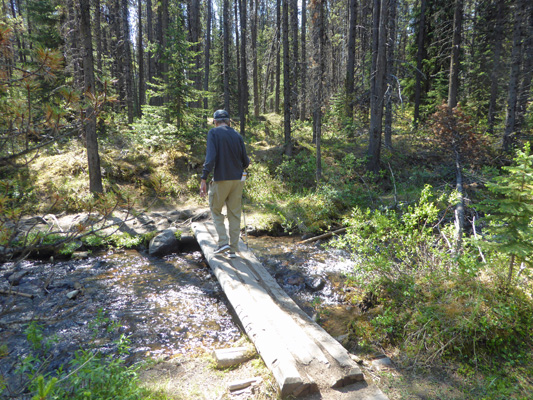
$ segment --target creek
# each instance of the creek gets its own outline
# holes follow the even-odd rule
[[[135,250],[113,250],[93,254],[85,259],[54,262],[24,261],[15,266],[9,263],[0,265],[0,285],[4,290],[10,282],[12,290],[34,297],[0,294],[0,344],[3,348],[0,358],[0,373],[12,390],[16,390],[18,380],[16,369],[32,351],[25,331],[32,320],[41,326],[44,341],[49,343],[48,356],[49,360],[48,371],[67,364],[77,350],[92,348],[108,355],[117,351],[117,338],[123,334],[128,338],[130,350],[129,363],[149,357],[163,359],[187,355],[193,356],[209,352],[214,348],[229,347],[241,338],[241,331],[233,318],[225,297],[199,249],[192,248],[190,252],[157,258]],[[357,310],[346,299],[344,280],[354,267],[348,255],[337,250],[324,250],[318,245],[298,245],[298,237],[263,237],[249,237],[249,245],[256,255],[284,289],[310,316],[314,316],[334,337],[346,333],[349,321]]]

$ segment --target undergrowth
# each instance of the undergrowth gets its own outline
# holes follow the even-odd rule
[[[143,387],[137,374],[142,364],[127,365],[125,359],[129,353],[129,340],[122,334],[113,343],[117,350],[112,354],[103,354],[97,348],[91,347],[91,342],[84,343],[67,363],[58,367],[52,367],[54,356],[54,347],[57,342],[56,338],[46,338],[44,331],[44,326],[32,321],[25,330],[26,338],[30,345],[31,351],[23,357],[15,367],[15,372],[19,377],[20,384],[16,387],[0,384],[0,395],[5,395],[9,397],[31,396],[33,400],[56,400],[127,399],[131,400],[140,399],[165,400],[166,396],[160,392],[153,392]],[[113,335],[119,327],[115,324],[111,324],[101,311],[91,325],[95,337],[102,331]]]

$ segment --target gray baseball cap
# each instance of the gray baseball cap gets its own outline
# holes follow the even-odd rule
[[[215,112],[213,117],[215,120],[228,119],[230,118],[228,112],[226,111],[221,109],[216,111]]]

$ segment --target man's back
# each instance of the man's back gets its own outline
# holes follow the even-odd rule
[[[214,181],[229,180],[240,180],[244,169],[249,166],[249,161],[242,136],[232,128],[226,125],[222,125],[212,129],[208,132],[206,158],[202,175],[202,179],[206,179],[208,174],[214,169]]]

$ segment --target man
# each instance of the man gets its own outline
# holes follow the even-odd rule
[[[201,197],[206,197],[207,185],[206,181],[210,172],[214,169],[212,181],[209,188],[209,204],[218,236],[218,247],[214,253],[219,254],[229,251],[229,257],[234,258],[237,251],[240,234],[241,203],[244,184],[243,172],[249,165],[250,161],[247,155],[243,139],[240,134],[230,127],[230,118],[228,112],[224,110],[217,110],[214,114],[214,127],[208,132],[206,156],[201,178],[200,193]],[[226,205],[227,215],[229,226],[229,236],[226,231],[222,211],[223,205]]]

